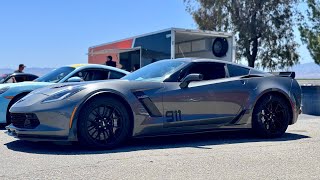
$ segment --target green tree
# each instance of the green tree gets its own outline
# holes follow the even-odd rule
[[[308,7],[307,14],[307,22],[304,23],[300,25],[299,29],[301,34],[301,39],[303,43],[307,44],[307,47],[311,55],[315,62],[315,63],[320,64],[320,0],[307,0]]]
[[[299,61],[299,56],[296,52],[298,45],[294,40],[294,35],[293,28],[295,20],[296,11],[293,9],[298,0],[220,0],[184,0],[187,10],[193,17],[193,18],[201,30],[226,31],[232,32],[236,35],[237,45],[237,54],[239,58],[244,58],[247,60],[250,67],[257,65],[273,70],[280,68],[284,68],[295,64]]]

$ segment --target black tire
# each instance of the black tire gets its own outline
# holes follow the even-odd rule
[[[128,112],[125,106],[121,102],[114,98],[110,97],[100,97],[92,100],[85,105],[82,109],[79,116],[78,125],[78,137],[79,143],[85,146],[90,148],[107,149],[112,149],[120,145],[126,141],[130,135],[130,121]]]
[[[6,125],[6,123],[0,123],[0,129],[5,129]]]
[[[8,106],[6,117],[6,125],[12,124],[11,123],[11,113],[9,111],[13,104],[14,104],[27,95],[29,93],[24,93],[26,94],[21,94],[14,97],[13,100],[11,100]]]
[[[273,94],[269,94],[267,95],[262,97],[256,104],[253,112],[252,121],[253,129],[255,133],[264,138],[274,138],[281,137],[285,132],[288,127],[291,116],[290,106],[285,99],[277,95]]]

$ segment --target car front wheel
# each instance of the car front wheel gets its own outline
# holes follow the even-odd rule
[[[110,97],[100,97],[92,100],[84,106],[82,111],[80,112],[78,126],[78,136],[79,142],[85,146],[88,146],[94,148],[98,148],[111,149],[116,147],[120,145],[129,137],[130,127],[130,121],[128,112],[124,105],[118,100],[114,98]]]

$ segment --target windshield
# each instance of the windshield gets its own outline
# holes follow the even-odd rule
[[[69,74],[76,69],[72,67],[62,67],[58,68],[46,74],[39,78],[33,81],[40,82],[49,82],[56,83],[58,82]]]
[[[183,66],[189,62],[174,60],[162,60],[148,65],[122,78],[123,79],[127,80],[144,81],[152,81],[161,82],[163,81]]]
[[[0,83],[1,83],[5,80],[7,76],[10,76],[7,74],[4,74],[0,75]]]

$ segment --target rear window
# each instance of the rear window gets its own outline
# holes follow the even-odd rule
[[[228,73],[229,71],[229,76],[232,77],[241,76],[248,75],[250,70],[247,68],[242,67],[234,65],[228,64],[227,63]]]
[[[27,75],[27,81],[32,81],[36,79],[37,78],[39,77],[33,75],[29,75],[28,77]]]
[[[258,74],[256,75],[262,74],[266,74],[266,72],[258,71],[260,70],[251,69],[250,74]]]
[[[125,74],[118,72],[114,71],[110,71],[110,75],[109,79],[119,79],[123,77],[124,75],[125,77]]]

